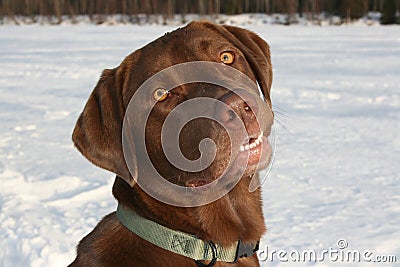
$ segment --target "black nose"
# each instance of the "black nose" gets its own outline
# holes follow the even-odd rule
[[[248,132],[255,130],[258,131],[259,127],[257,122],[256,115],[258,111],[257,103],[255,97],[245,90],[241,89],[237,89],[226,94],[218,99],[227,105],[217,105],[215,112],[216,118],[220,121],[227,127],[233,129],[237,129],[244,124],[244,125]]]

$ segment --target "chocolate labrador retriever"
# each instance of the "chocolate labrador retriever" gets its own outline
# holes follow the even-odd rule
[[[76,124],[73,134],[73,141],[78,150],[93,163],[116,174],[112,195],[118,200],[118,209],[101,220],[94,230],[82,239],[77,247],[77,257],[69,266],[155,266],[189,266],[259,266],[256,252],[260,238],[266,230],[264,222],[260,189],[249,190],[252,181],[259,179],[257,172],[268,165],[271,157],[271,150],[267,140],[273,121],[273,113],[271,109],[270,91],[272,80],[272,69],[268,44],[253,32],[238,27],[217,25],[207,22],[193,22],[184,27],[168,33],[126,57],[118,67],[104,70],[100,79],[89,98]],[[259,91],[255,93],[249,87],[231,91],[219,85],[200,81],[181,84],[173,88],[155,87],[133,105],[138,108],[152,107],[147,118],[137,110],[133,115],[134,119],[145,120],[145,130],[141,131],[134,122],[131,127],[134,135],[129,143],[133,147],[128,156],[124,154],[123,139],[123,126],[129,104],[139,87],[155,74],[169,67],[188,62],[216,63],[221,66],[232,68],[247,76]],[[181,129],[178,140],[179,148],[187,159],[194,161],[202,155],[198,145],[204,138],[213,139],[215,156],[211,164],[200,171],[183,170],[171,163],[165,155],[161,138],[163,125],[169,113],[180,104],[200,97],[214,98],[225,104],[220,108],[208,108],[221,123],[205,118],[192,119]],[[239,179],[226,194],[203,205],[175,205],[152,196],[138,184],[141,178],[144,182],[152,177],[142,153],[146,153],[157,172],[167,181],[187,190],[207,191],[207,186],[218,181],[224,170],[230,169],[228,177],[240,173]],[[234,134],[238,124],[244,125],[247,137]],[[139,146],[136,138],[145,138],[145,146]],[[270,109],[261,109],[260,101]],[[178,201],[183,195],[172,194]],[[158,192],[169,191],[157,187]],[[216,77],[221,80],[234,77]],[[233,158],[233,165],[228,159]]]

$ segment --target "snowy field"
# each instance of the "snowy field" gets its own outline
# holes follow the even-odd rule
[[[331,248],[342,251],[371,251],[372,256],[395,255],[398,263],[385,263],[381,266],[398,266],[400,257],[400,27],[362,26],[320,27],[255,25],[248,27],[258,33],[270,43],[274,68],[272,98],[277,117],[278,150],[272,171],[263,186],[264,198],[264,213],[269,231],[262,239],[261,248],[265,253],[260,255],[262,266],[380,266],[376,263],[336,261],[334,257],[319,262],[309,261],[294,264],[288,255],[280,255],[281,260],[272,252],[281,250],[286,252],[312,250],[319,254]],[[65,266],[74,259],[76,243],[92,229],[103,216],[116,209],[116,203],[111,194],[114,175],[91,165],[73,146],[70,136],[76,120],[103,69],[117,66],[127,54],[172,29],[171,27],[127,26],[37,26],[0,26],[0,267],[20,267]],[[337,243],[342,238],[349,246],[340,250]]]

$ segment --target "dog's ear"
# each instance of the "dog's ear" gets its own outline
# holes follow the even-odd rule
[[[248,30],[232,26],[224,26],[224,28],[232,34],[239,43],[238,45],[242,52],[243,52],[251,67],[261,88],[263,94],[267,102],[271,103],[270,98],[270,93],[272,82],[272,65],[271,61],[269,45],[261,38],[256,34]]]
[[[135,178],[136,173],[130,173],[127,167],[123,153],[122,146],[122,125],[125,112],[122,101],[122,90],[125,71],[119,70],[120,67],[113,69],[108,69],[104,70],[96,86],[90,96],[75,126],[72,137],[74,143],[78,150],[89,160],[96,165],[112,172],[122,178],[132,186],[134,185]],[[135,152],[129,159],[131,164],[136,165]]]

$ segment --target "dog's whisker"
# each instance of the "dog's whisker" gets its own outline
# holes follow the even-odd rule
[[[291,119],[287,117],[283,117],[279,114],[275,114],[274,119],[275,120],[279,121],[279,122],[284,124],[288,124],[288,120],[289,120]]]
[[[272,110],[273,112],[277,117],[282,116],[281,118],[282,120],[282,117],[289,119],[301,120],[302,119],[296,116],[295,116],[286,110],[276,106],[272,105],[273,109]]]
[[[275,117],[274,120],[276,122],[285,130],[286,130],[286,132],[293,136],[294,136],[296,135],[292,133],[277,117]]]
[[[273,111],[276,115],[277,114],[287,117],[291,118],[291,116],[287,114],[283,113],[285,112],[282,112],[275,110]]]
[[[284,109],[272,104],[273,110],[275,113],[275,109],[279,109],[281,112],[288,113],[288,111]]]

